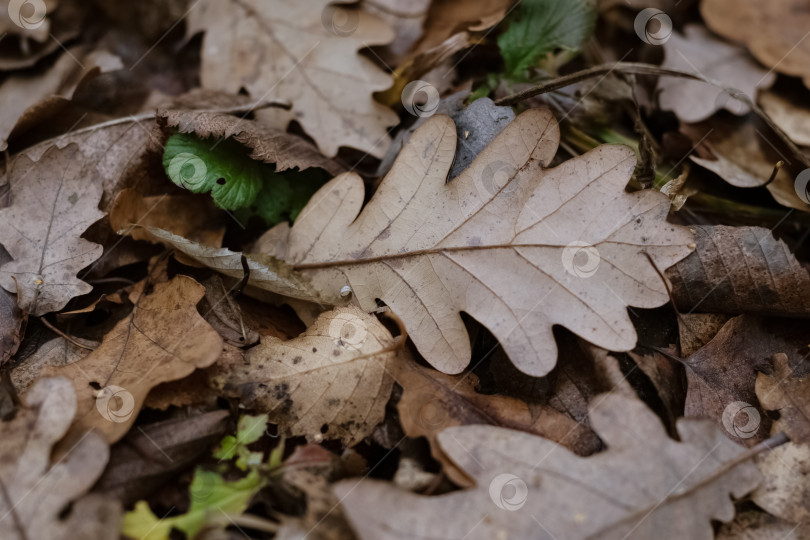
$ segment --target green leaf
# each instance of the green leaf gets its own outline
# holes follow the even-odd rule
[[[237,456],[236,466],[242,470],[246,470],[251,465],[257,465],[261,463],[263,455],[261,452],[253,453],[246,446],[260,439],[264,433],[268,418],[267,414],[253,416],[249,415],[242,415],[238,423],[236,436],[229,435],[223,438],[219,446],[213,453],[213,457],[222,460],[230,460]]]
[[[133,511],[127,512],[124,517],[122,531],[125,536],[143,540],[169,540],[172,529],[176,529],[185,533],[188,538],[192,538],[204,527],[210,525],[227,525],[229,514],[241,514],[246,510],[252,498],[266,483],[257,470],[253,470],[245,477],[239,480],[230,482],[223,479],[218,473],[197,468],[190,487],[191,503],[188,512],[181,515],[160,519],[153,513],[145,501],[137,502]]]
[[[164,150],[163,165],[169,178],[176,184],[195,193],[205,193],[210,192],[214,201],[218,206],[227,210],[233,210],[252,204],[263,185],[264,171],[266,165],[250,158],[248,149],[237,142],[230,139],[220,141],[199,139],[193,135],[179,133],[170,137]]]
[[[542,57],[559,49],[570,51],[577,51],[593,32],[597,15],[594,0],[523,0],[516,9],[508,28],[498,39],[498,44],[505,63],[506,75],[513,80],[523,80],[527,78],[528,70],[536,65]]]
[[[329,174],[321,169],[308,169],[304,171],[287,171],[279,173],[271,173],[270,178],[266,180],[254,203],[250,207],[236,212],[237,219],[247,221],[251,216],[256,215],[262,218],[268,226],[272,226],[283,221],[294,221],[297,216],[315,192],[327,182],[330,178]]]

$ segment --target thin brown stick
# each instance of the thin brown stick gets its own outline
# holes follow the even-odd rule
[[[781,128],[775,124],[768,114],[747,96],[732,88],[698,74],[676,69],[662,67],[644,63],[622,62],[616,62],[592,67],[544,82],[528,89],[495,101],[495,105],[513,105],[531,97],[556,90],[584,80],[613,72],[631,74],[678,77],[703,82],[725,91],[735,98],[747,104],[777,135],[803,165],[810,168],[810,158],[806,157]]]
[[[48,328],[68,341],[78,347],[88,350],[93,351],[94,349],[90,347],[78,342],[73,338],[63,332],[57,328],[44,317],[40,317],[41,322]]]

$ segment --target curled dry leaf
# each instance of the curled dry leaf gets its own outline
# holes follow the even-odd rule
[[[349,172],[330,181],[314,195],[289,231],[286,253],[275,252],[310,279],[326,302],[346,302],[339,294],[348,285],[354,301],[367,311],[375,309],[380,298],[401,318],[419,351],[436,368],[446,373],[460,373],[470,361],[470,342],[459,312],[466,312],[492,331],[517,367],[529,375],[544,375],[552,369],[558,356],[551,326],[561,324],[594,344],[612,350],[632,350],[637,338],[626,306],[655,307],[668,301],[667,289],[648,258],[663,270],[686,256],[694,246],[690,230],[665,222],[670,201],[657,191],[624,192],[635,165],[634,151],[624,146],[604,145],[551,169],[547,169],[559,142],[559,126],[548,110],[527,110],[506,127],[460,176],[446,184],[457,141],[455,126],[447,116],[434,116],[415,132],[370,202],[359,212],[365,195],[361,177]]]
[[[776,125],[786,133],[797,145],[810,146],[810,109],[809,109],[782,97],[775,93],[771,92],[760,93],[759,102],[765,112],[769,115]]]
[[[769,373],[760,373],[757,378],[755,387],[757,396],[764,409],[779,412],[779,425],[793,442],[800,443],[810,443],[810,375],[796,376],[789,363],[787,354],[778,353],[773,356],[773,371]]]
[[[314,146],[302,138],[245,118],[223,113],[215,113],[183,108],[158,110],[158,123],[183,133],[192,133],[202,138],[232,138],[252,150],[251,158],[267,163],[275,163],[277,172],[295,168],[302,170],[312,167],[321,168],[334,175],[344,172],[344,168],[336,162],[323,156]],[[241,105],[245,106],[253,103],[242,96],[230,96],[226,97],[206,92],[192,92],[185,97],[183,101],[193,101],[196,110],[210,104],[218,108]]]
[[[684,36],[674,31],[663,45],[665,57],[662,67],[695,72],[721,84],[739,91],[750,98],[756,98],[757,89],[771,87],[777,76],[756,63],[743,48],[730,44],[715,37],[701,25],[691,24],[684,27]],[[687,79],[667,77],[659,79],[660,103],[662,110],[672,110],[684,122],[696,122],[704,120],[720,109],[725,109],[737,115],[746,115],[751,108],[741,100],[736,99],[726,92],[706,83]]]
[[[776,0],[764,3],[757,0],[702,0],[700,6],[701,15],[708,26],[717,33],[734,41],[744,43],[755,57],[764,64],[776,71],[793,76],[802,77],[806,86],[810,87],[810,41],[805,39],[807,30],[810,26],[810,14],[807,10],[805,0]]]
[[[55,539],[62,540],[77,538],[74,520],[82,512],[75,506],[72,515],[64,516],[71,502],[76,500],[90,488],[103,471],[109,456],[109,449],[99,435],[90,433],[76,443],[62,459],[51,464],[51,449],[67,432],[76,411],[76,396],[70,382],[61,378],[45,378],[38,381],[25,396],[25,404],[11,421],[0,423],[0,483],[2,490],[0,501],[0,536],[5,540]]]
[[[443,451],[477,482],[475,489],[427,498],[398,490],[376,480],[344,481],[335,486],[348,518],[361,538],[379,540],[413,538],[532,538],[544,533],[549,538],[583,539],[588,538],[651,538],[656,537],[710,539],[714,536],[711,520],[732,521],[735,511],[728,494],[739,497],[751,491],[760,480],[755,465],[747,461],[719,475],[722,466],[742,453],[742,449],[724,437],[710,421],[682,419],[678,422],[679,441],[670,440],[657,417],[639,401],[607,393],[596,400],[591,409],[592,424],[609,449],[588,458],[580,458],[550,441],[524,433],[490,426],[450,427],[438,436]]]
[[[278,423],[281,430],[293,436],[305,435],[310,438],[340,439],[348,445],[356,444],[366,437],[384,417],[385,407],[394,384],[388,369],[396,352],[390,351],[381,352],[395,342],[387,329],[374,317],[354,307],[344,307],[322,314],[303,335],[288,341],[267,337],[257,346],[246,352],[244,365],[217,365],[211,372],[212,384],[227,395],[240,398],[247,407],[267,412],[271,422]]]
[[[682,124],[681,131],[696,142],[698,156],[689,156],[692,161],[720,176],[723,180],[736,187],[747,188],[759,187],[767,184],[766,188],[776,201],[784,206],[810,212],[810,206],[797,195],[794,182],[786,167],[781,168],[772,182],[767,183],[777,162],[784,159],[784,154],[777,151],[766,134],[768,129],[762,124],[748,119],[725,120],[713,117],[711,122],[690,125]]]
[[[513,397],[476,393],[477,378],[471,374],[455,376],[445,374],[420,366],[412,361],[397,361],[393,371],[397,383],[403,387],[403,393],[397,406],[401,424],[406,434],[411,437],[426,437],[431,446],[432,456],[442,463],[445,474],[458,485],[467,486],[473,485],[469,478],[439,448],[438,435],[447,427],[479,424],[505,427],[538,435],[560,444],[575,452],[579,449],[592,447],[600,444],[596,435],[586,426],[547,405],[540,406],[538,410],[531,411],[526,403]]]
[[[397,123],[396,114],[372,99],[372,92],[386,90],[391,84],[391,78],[368,59],[358,54],[359,48],[390,43],[394,33],[379,19],[353,6],[332,4],[330,0],[304,0],[291,3],[284,0],[202,0],[188,15],[188,35],[205,32],[202,48],[201,82],[203,87],[237,94],[243,86],[253,98],[273,97],[287,100],[293,104],[290,111],[265,110],[255,113],[259,121],[283,129],[293,120],[297,121],[328,157],[334,156],[341,145],[356,148],[380,158],[390,144],[386,128]]]
[[[320,295],[311,285],[307,279],[291,269],[286,263],[272,256],[259,254],[245,254],[222,248],[217,249],[202,245],[167,231],[152,227],[144,228],[152,237],[169,246],[198,263],[225,275],[239,279],[243,278],[244,272],[241,260],[243,256],[246,258],[250,276],[248,283],[252,286],[281,295],[321,303]],[[128,227],[124,227],[117,232],[122,233],[127,231]]]
[[[87,432],[93,429],[111,443],[121,438],[133,424],[149,390],[159,383],[183,378],[198,368],[207,367],[217,359],[222,349],[222,339],[196,311],[196,305],[204,294],[204,287],[189,277],[177,276],[170,281],[153,285],[143,280],[130,291],[130,300],[134,305],[131,314],[120,321],[105,337],[101,345],[87,356],[67,366],[47,368],[44,373],[66,377],[74,384],[78,398],[78,413],[68,435],[68,442],[77,440]]]
[[[63,149],[51,148],[36,163],[24,155],[17,158],[9,175],[11,190],[11,205],[0,211],[0,241],[14,260],[0,267],[0,285],[7,291],[17,293],[20,308],[36,316],[62,309],[71,298],[90,292],[93,287],[75,277],[79,271],[100,257],[103,247],[81,238],[85,230],[104,215],[98,208],[102,193],[102,186],[85,170],[78,146],[72,145]]]
[[[775,239],[770,230],[759,227],[732,227],[719,225],[696,227],[697,250],[665,273],[671,282],[674,300],[681,311],[696,311],[730,313],[760,313],[782,315],[806,315],[810,313],[810,273],[797,260],[783,241]]]

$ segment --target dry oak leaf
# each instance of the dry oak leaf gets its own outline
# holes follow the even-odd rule
[[[392,336],[379,320],[350,305],[324,313],[299,337],[288,341],[266,336],[259,345],[247,351],[243,365],[218,365],[210,371],[212,385],[231,397],[238,397],[250,408],[268,412],[270,421],[279,424],[279,428],[289,435],[342,440],[346,445],[353,445],[365,438],[384,417],[386,403],[390,396],[394,381],[387,369],[396,353],[391,350],[380,352],[394,344]]]
[[[810,87],[810,41],[807,32],[810,27],[810,12],[807,8],[806,0],[772,0],[768,2],[762,2],[758,0],[702,0],[700,10],[705,22],[712,30],[729,39],[744,43],[754,56],[764,64],[781,73],[802,78],[806,86]]]
[[[788,356],[783,353],[776,353],[773,358],[773,373],[760,373],[757,378],[755,386],[756,394],[763,408],[767,410],[778,411],[779,415],[779,425],[793,442],[800,443],[810,443],[810,375],[796,376],[788,361]]]
[[[727,313],[758,313],[780,315],[810,315],[810,274],[796,258],[784,242],[775,238],[767,228],[718,226],[695,226],[697,250],[668,270],[666,274],[672,284],[673,297],[678,308],[684,312],[696,311]]]
[[[810,484],[807,480],[810,475],[810,445],[789,442],[757,457],[756,462],[764,481],[751,495],[752,500],[759,506],[771,514],[793,523],[810,522]]]
[[[740,497],[754,489],[761,478],[752,462],[744,462],[726,471],[719,470],[743,451],[706,420],[679,419],[678,426],[680,441],[671,440],[656,415],[640,401],[608,393],[597,398],[590,411],[592,423],[608,449],[586,459],[575,455],[553,442],[529,434],[490,426],[450,427],[438,436],[443,451],[476,481],[477,488],[430,498],[398,490],[383,482],[369,480],[340,482],[335,488],[351,524],[361,539],[383,540],[412,538],[433,539],[554,538],[577,539],[594,538],[605,539],[670,538],[713,539],[712,520],[732,521],[735,509],[729,496]]]
[[[770,116],[774,123],[788,135],[797,145],[810,146],[810,109],[792,100],[786,99],[778,94],[771,92],[764,92],[759,95],[758,100],[764,111]]]
[[[87,356],[67,366],[46,368],[42,373],[65,377],[72,381],[78,396],[78,413],[68,435],[68,440],[77,440],[88,431],[95,429],[110,444],[125,435],[134,422],[149,390],[159,383],[184,378],[196,369],[209,366],[218,358],[223,344],[222,339],[196,311],[196,305],[204,296],[204,287],[189,277],[180,275],[168,282],[151,285],[145,281],[135,284],[130,293],[130,300],[134,305],[132,312],[118,323],[105,337],[101,345]]]
[[[392,370],[397,383],[404,389],[397,407],[402,428],[409,437],[426,437],[431,446],[432,456],[442,463],[444,473],[458,485],[467,486],[473,485],[469,478],[441,451],[438,441],[439,434],[448,427],[475,424],[500,426],[535,434],[561,444],[573,451],[586,446],[582,441],[587,441],[588,445],[599,444],[599,440],[589,427],[547,405],[540,406],[538,411],[531,411],[524,401],[508,396],[481,394],[475,391],[477,376],[470,374],[452,376],[419,365],[413,361],[398,360]]]
[[[36,163],[23,154],[16,159],[9,174],[12,201],[10,206],[0,210],[0,241],[14,260],[0,267],[0,285],[7,291],[17,293],[20,309],[37,316],[62,309],[71,298],[90,292],[92,287],[76,277],[76,273],[101,257],[103,247],[80,237],[86,229],[105,215],[98,208],[102,195],[102,186],[85,169],[78,146],[70,145],[63,149],[51,148]]]
[[[757,89],[770,87],[777,77],[754,61],[743,48],[726,42],[717,38],[701,25],[691,24],[684,27],[684,36],[674,31],[664,45],[665,59],[661,67],[697,72],[725,86],[733,88],[750,97],[756,97]],[[659,84],[661,109],[674,111],[680,120],[687,122],[698,122],[706,119],[719,110],[724,108],[737,116],[749,113],[751,108],[742,101],[734,98],[726,92],[704,82],[677,78],[661,78]]]
[[[356,148],[381,158],[390,143],[386,128],[397,123],[396,114],[372,99],[372,93],[387,89],[392,83],[391,77],[357,52],[361,48],[389,43],[394,35],[387,25],[372,15],[348,5],[335,6],[331,0],[300,0],[293,2],[282,0],[203,0],[189,12],[188,36],[205,31],[202,48],[201,82],[203,87],[237,94],[243,86],[252,97],[285,99],[293,103],[291,111],[268,110],[256,111],[258,121],[283,129],[291,120],[297,121],[327,156],[334,157],[341,145]]]
[[[77,442],[68,454],[58,461],[51,463],[51,449],[69,429],[77,409],[75,393],[70,382],[61,378],[45,378],[38,381],[25,396],[25,406],[20,409],[13,420],[0,423],[0,484],[2,488],[0,499],[0,537],[6,540],[22,540],[43,539],[66,540],[77,537],[71,525],[71,516],[64,520],[62,515],[73,501],[90,489],[105,468],[109,454],[109,448],[98,435],[91,433]]]
[[[553,369],[558,355],[551,327],[559,323],[591,342],[609,350],[632,350],[637,336],[627,313],[627,305],[649,308],[668,302],[667,291],[648,256],[663,270],[685,257],[695,247],[690,229],[666,223],[669,200],[657,191],[624,192],[636,161],[633,151],[626,146],[604,145],[551,169],[547,169],[559,142],[559,125],[548,110],[526,110],[504,129],[462,174],[446,184],[458,140],[452,119],[437,114],[416,131],[362,213],[365,186],[358,175],[350,172],[334,178],[315,194],[289,230],[286,248],[274,252],[311,280],[323,299],[336,298],[348,286],[355,302],[368,312],[376,308],[379,298],[398,315],[422,355],[442,373],[459,373],[470,363],[470,341],[459,311],[464,311],[490,329],[519,370],[539,377]]]

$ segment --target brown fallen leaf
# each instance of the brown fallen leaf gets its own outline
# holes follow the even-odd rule
[[[188,417],[184,416],[145,425],[129,433],[111,449],[110,462],[93,488],[93,492],[118,499],[126,506],[152,493],[174,474],[185,468],[218,441],[225,432],[229,415],[228,411],[212,411]]]
[[[751,188],[767,185],[766,187],[775,200],[784,206],[810,212],[810,206],[797,195],[794,183],[794,179],[785,167],[780,168],[772,182],[768,183],[777,162],[784,159],[784,155],[774,148],[773,143],[764,132],[768,129],[760,122],[747,119],[726,119],[714,117],[711,121],[693,125],[681,124],[681,131],[695,141],[698,156],[689,156],[692,161],[716,174],[725,181],[736,187]]]
[[[776,125],[786,133],[797,145],[810,146],[810,110],[798,103],[784,98],[773,92],[761,92],[758,100],[765,112],[769,115]]]
[[[197,368],[207,367],[217,359],[222,347],[222,340],[197,312],[195,307],[204,294],[204,287],[192,279],[181,275],[168,282],[153,284],[143,281],[131,288],[130,300],[134,305],[131,314],[120,321],[105,337],[101,345],[83,359],[63,367],[46,369],[43,373],[66,377],[74,384],[78,397],[78,413],[68,435],[68,441],[76,440],[93,429],[111,444],[125,435],[134,422],[149,390],[159,383],[184,378]]]
[[[806,40],[806,32],[810,25],[810,14],[807,10],[805,0],[776,0],[765,3],[754,0],[702,0],[700,4],[701,15],[706,23],[712,30],[729,39],[745,44],[754,56],[765,65],[778,72],[793,76],[802,77],[806,86],[810,87],[810,41]]]
[[[336,309],[323,314],[299,337],[286,341],[271,337],[264,338],[260,344],[246,352],[244,365],[218,365],[210,371],[211,384],[226,395],[239,398],[247,407],[268,412],[270,421],[278,424],[282,431],[293,436],[304,435],[311,439],[339,439],[348,445],[354,445],[370,434],[374,427],[382,421],[394,382],[388,370],[396,352],[380,352],[395,343],[390,333],[376,318],[352,306]]]
[[[191,195],[164,195],[145,197],[133,189],[125,188],[119,192],[109,209],[110,227],[115,231],[124,231],[134,239],[157,242],[144,227],[154,227],[165,229],[203,245],[217,248],[221,246],[225,230],[224,223],[217,216],[216,208],[210,198]],[[138,224],[140,227],[132,227],[131,224]]]
[[[276,538],[278,540],[294,540],[304,538],[309,538],[313,540],[351,540],[355,538],[339,505],[339,501],[333,492],[326,476],[302,468],[298,465],[288,465],[284,470],[282,478],[284,483],[302,494],[306,503],[306,509],[301,517],[283,516]]]
[[[362,9],[379,18],[394,30],[394,37],[392,41],[383,47],[378,47],[375,51],[386,64],[400,67],[402,61],[412,47],[423,35],[423,28],[427,20],[428,12],[433,0],[362,0],[361,5]]]
[[[102,193],[102,186],[85,171],[78,146],[68,146],[62,150],[55,148],[48,151],[35,163],[23,155],[15,161],[9,175],[11,190],[11,205],[0,211],[0,241],[15,260],[0,267],[0,285],[7,291],[17,293],[20,308],[36,317],[62,309],[71,298],[90,292],[93,287],[75,277],[78,272],[101,256],[103,247],[81,238],[85,230],[104,215],[98,208]]]
[[[778,412],[780,427],[794,443],[810,443],[810,375],[796,376],[789,363],[787,354],[777,353],[772,357],[773,369],[772,373],[760,373],[757,378],[755,388],[757,397],[764,409]]]
[[[672,285],[672,294],[678,308],[684,312],[698,311],[728,313],[757,313],[781,315],[807,315],[810,311],[810,273],[797,260],[783,241],[775,239],[770,230],[759,227],[733,227],[719,225],[695,227],[697,248],[693,253],[669,269],[666,274]]]
[[[730,319],[709,343],[683,361],[686,368],[688,388],[684,415],[712,417],[722,427],[730,438],[741,444],[751,445],[768,437],[771,421],[760,406],[755,391],[758,371],[767,367],[769,359],[775,354],[788,353],[792,361],[801,361],[802,349],[806,343],[806,335],[801,322],[778,319],[762,319],[749,315],[743,315]]]
[[[23,394],[41,377],[43,370],[50,366],[64,366],[77,361],[89,354],[91,349],[97,347],[98,343],[71,337],[76,343],[72,343],[62,337],[56,337],[40,345],[34,353],[15,366],[11,372],[11,381],[18,393]],[[84,348],[77,345],[77,343],[89,348]]]
[[[413,48],[413,54],[420,54],[441,44],[453,35],[465,30],[483,30],[491,27],[500,22],[510,10],[513,3],[509,0],[434,0],[431,5],[426,18],[422,37]]]
[[[724,437],[709,421],[682,419],[677,423],[681,441],[670,440],[657,417],[639,401],[611,394],[598,397],[591,410],[592,423],[609,450],[584,459],[545,439],[520,432],[488,426],[450,427],[438,436],[443,451],[477,482],[477,488],[435,497],[424,497],[400,491],[376,480],[342,481],[334,488],[355,531],[362,539],[447,538],[491,539],[496,538],[651,538],[655,537],[712,539],[713,531],[711,520],[732,521],[735,511],[728,494],[739,497],[751,491],[760,481],[755,465],[747,461],[721,473],[723,466],[740,455],[743,449]]]
[[[74,538],[75,528],[71,514],[65,516],[70,504],[87,491],[101,474],[107,462],[109,450],[102,438],[90,432],[75,444],[60,460],[51,463],[51,449],[67,431],[76,412],[76,396],[70,382],[60,378],[45,378],[38,381],[25,396],[25,406],[19,410],[13,420],[0,423],[0,483],[2,490],[0,501],[0,536],[5,540],[55,539],[64,540]]]
[[[254,102],[243,96],[232,96],[214,92],[201,90],[191,92],[182,97],[175,106],[182,106],[185,102],[194,107],[163,109],[158,111],[158,125],[185,133],[192,133],[202,138],[232,138],[252,150],[251,159],[275,164],[277,172],[295,168],[302,170],[313,167],[321,168],[335,175],[345,171],[344,167],[333,160],[325,157],[312,145],[303,138],[269,127],[258,122],[229,114],[201,111],[196,109],[206,108],[210,109],[242,106],[246,108]]]
[[[439,448],[438,435],[447,427],[479,424],[505,427],[541,436],[558,443],[575,452],[600,445],[598,438],[587,425],[582,424],[547,405],[540,406],[539,411],[531,411],[525,402],[508,396],[478,394],[475,389],[478,383],[477,377],[472,374],[453,376],[420,366],[413,361],[400,360],[394,363],[393,374],[397,383],[403,387],[403,393],[397,406],[401,424],[406,434],[411,437],[426,437],[431,446],[431,454],[442,463],[444,473],[459,486],[470,486],[474,483]]]
[[[810,507],[807,503],[810,498],[810,483],[806,480],[810,474],[810,445],[789,442],[764,455],[758,456],[757,465],[763,477],[763,482],[751,495],[753,501],[763,509],[776,516],[792,523],[807,522],[810,518]]]
[[[680,351],[680,356],[687,357],[698,351],[702,347],[708,343],[732,317],[730,315],[709,313],[682,313],[678,319]]]
[[[289,112],[274,110],[257,111],[256,116],[261,122],[284,130],[291,120],[297,121],[328,157],[333,157],[341,146],[356,148],[380,158],[390,143],[385,128],[397,123],[396,114],[372,99],[372,92],[384,90],[391,85],[391,78],[367,59],[356,53],[361,48],[389,43],[394,34],[382,21],[350,4],[332,4],[330,0],[305,0],[291,4],[283,0],[204,0],[188,13],[188,36],[205,31],[202,48],[201,82],[203,87],[237,94],[243,86],[253,98],[273,97],[290,101],[293,107]]]
[[[459,312],[464,311],[489,328],[511,359],[525,373],[538,376],[548,373],[556,363],[557,353],[551,325],[561,324],[591,342],[611,350],[627,350],[635,347],[636,333],[626,311],[628,305],[653,308],[668,301],[666,290],[648,256],[663,270],[687,255],[695,245],[689,229],[666,223],[669,199],[656,191],[624,192],[635,165],[635,155],[628,147],[605,145],[547,170],[559,142],[559,127],[549,110],[528,110],[511,122],[459,177],[446,184],[457,141],[455,126],[447,116],[433,116],[415,132],[370,202],[359,212],[364,198],[363,181],[353,172],[336,177],[315,193],[289,230],[286,252],[279,248],[275,253],[311,280],[324,302],[345,302],[344,290],[366,311],[374,310],[381,299],[400,317],[421,354],[436,368],[446,373],[460,373],[470,361],[470,342]]]
[[[701,25],[689,24],[684,27],[684,36],[674,31],[663,45],[665,59],[661,67],[696,72],[725,86],[733,88],[754,99],[758,89],[771,87],[777,76],[756,63],[743,48],[728,43],[717,38]],[[684,122],[698,122],[706,119],[719,110],[725,109],[739,116],[750,112],[748,105],[714,86],[698,81],[679,78],[660,78],[658,85],[660,96],[659,101],[662,109],[671,110]]]
[[[0,85],[0,99],[5,104],[0,113],[0,150],[7,149],[7,140],[13,132],[24,131],[28,116],[35,116],[35,112],[41,108],[56,107],[61,103],[68,102],[79,88],[103,72],[112,71],[122,67],[120,58],[104,51],[98,51],[87,54],[84,48],[78,47],[65,51],[52,68],[42,73],[22,73],[11,76]],[[82,58],[83,62],[78,61],[77,57]]]
[[[656,391],[663,407],[663,419],[668,428],[677,426],[677,420],[683,413],[685,405],[686,391],[687,384],[682,369],[677,362],[658,352],[642,355],[631,352],[628,354],[643,373],[648,377]]]
[[[241,347],[249,347],[259,342],[260,335],[247,324],[242,316],[241,309],[232,294],[235,287],[227,287],[219,275],[215,274],[203,282],[205,293],[202,309],[206,314],[206,320],[223,338],[230,345]]]
[[[16,293],[11,293],[0,287],[0,366],[7,362],[16,352],[21,340],[26,318],[24,313],[18,308]],[[8,176],[3,176],[0,180],[0,209],[5,208],[8,204],[10,196],[10,190],[6,181]],[[0,246],[0,268],[7,263],[12,261],[12,258],[5,249]]]

